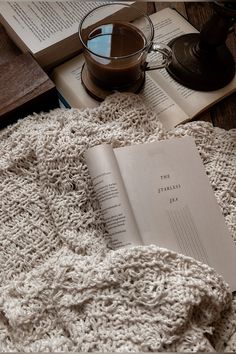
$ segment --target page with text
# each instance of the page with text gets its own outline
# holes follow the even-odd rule
[[[180,107],[166,92],[158,83],[158,80],[154,80],[151,75],[146,75],[144,88],[141,90],[140,95],[144,100],[147,105],[157,113],[158,119],[163,125],[163,126],[167,131],[173,128],[178,124],[188,119],[188,116]]]
[[[78,32],[79,23],[84,16],[95,7],[106,3],[105,1],[101,2],[63,1],[4,1],[0,3],[0,14],[4,17],[15,32],[19,34],[22,40],[31,51],[34,54]],[[105,17],[108,14],[104,14]]]
[[[99,203],[107,232],[107,243],[109,248],[116,249],[123,247],[133,246],[143,244],[134,218],[125,187],[122,180],[113,149],[110,145],[103,144],[94,147],[85,152],[85,158],[93,184],[97,199]]]
[[[164,68],[160,70],[149,71],[147,75],[149,76],[162,87],[162,88],[175,102],[186,114],[187,117],[191,118],[213,103],[230,93],[236,88],[236,76],[232,82],[222,89],[210,92],[203,92],[192,90],[181,85],[172,78]],[[154,41],[166,44],[171,40],[186,33],[193,33],[198,31],[179,14],[174,9],[167,8],[150,16],[154,25]],[[149,60],[154,60],[156,54],[151,54]],[[181,122],[181,120],[176,119],[175,125]]]
[[[236,265],[236,247],[226,225],[209,182],[193,139],[189,137],[178,139],[172,139],[160,142],[140,144],[114,149],[115,154],[137,225],[144,244],[154,244],[192,257],[215,268],[218,273],[222,274],[233,290],[236,290],[236,280],[234,272]]]
[[[198,91],[192,90],[188,88],[181,85],[172,78],[165,69],[157,71],[153,71],[151,75],[149,74],[153,79],[154,81],[158,82],[163,89],[167,92],[170,97],[174,98],[175,102],[185,113],[187,118],[192,118],[212,104],[229,95],[236,89],[236,77],[227,85],[221,89],[209,92]],[[177,124],[181,122],[180,120]]]

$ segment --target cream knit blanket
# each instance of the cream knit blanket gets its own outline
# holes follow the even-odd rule
[[[194,137],[219,204],[231,233],[236,242],[235,214],[236,210],[236,188],[235,170],[236,154],[235,143],[236,131],[224,131],[204,122],[195,122],[183,125],[169,132],[164,131],[156,116],[135,94],[114,94],[97,108],[82,111],[57,109],[51,112],[30,116],[0,132],[0,351],[35,351],[102,351],[236,351],[236,299],[231,296],[228,286],[214,270],[192,259],[152,245],[109,251],[106,247],[103,224],[83,155],[87,148],[103,142],[111,143],[115,147],[189,135]]]

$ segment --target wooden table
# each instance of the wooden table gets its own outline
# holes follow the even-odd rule
[[[180,12],[187,18],[189,22],[199,30],[201,29],[203,24],[207,21],[213,12],[211,3],[201,2],[147,2],[148,12],[150,14],[168,6],[176,8]],[[221,101],[215,105],[209,110],[201,114],[195,119],[198,120],[211,121],[215,127],[216,126],[227,129],[236,128],[236,93],[235,93]],[[9,60],[10,60],[20,53],[20,52],[10,40],[1,26],[0,27],[0,64]],[[227,43],[236,61],[236,25],[234,31],[228,36]]]

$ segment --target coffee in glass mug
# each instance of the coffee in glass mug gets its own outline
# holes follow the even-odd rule
[[[166,67],[169,64],[171,56],[171,49],[163,44],[153,43],[154,32],[154,28],[149,16],[133,5],[113,3],[100,6],[92,10],[81,22],[79,28],[79,36],[84,49],[85,65],[86,75],[87,82],[100,92],[127,91],[137,92],[142,88],[145,77],[145,71]],[[162,60],[157,62],[147,62],[147,55],[151,52],[162,54]]]

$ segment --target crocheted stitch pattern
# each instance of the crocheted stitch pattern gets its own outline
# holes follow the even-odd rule
[[[143,246],[111,251],[107,249],[102,218],[84,159],[84,152],[90,147],[106,141],[116,147],[190,135],[194,137],[215,194],[233,238],[236,242],[235,204],[235,131],[224,131],[204,122],[189,123],[167,132],[162,128],[155,113],[145,106],[140,97],[132,94],[116,94],[111,96],[97,108],[80,111],[75,109],[67,110],[57,109],[49,113],[35,114],[0,132],[0,277],[1,281],[0,302],[0,351],[191,351],[236,350],[235,323],[236,304],[230,293],[228,286],[214,270],[192,259],[155,246]]]

